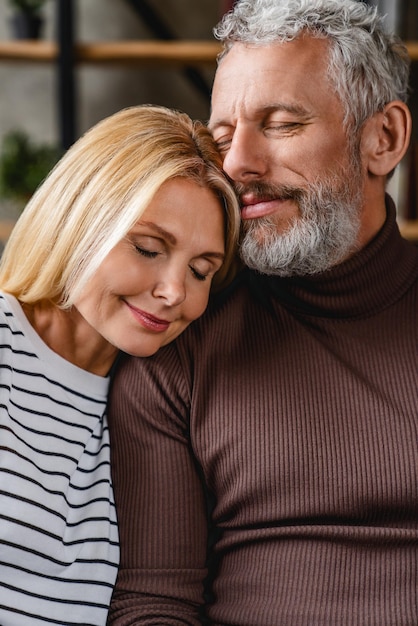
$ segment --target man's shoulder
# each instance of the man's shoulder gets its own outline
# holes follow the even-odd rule
[[[250,276],[252,272],[246,268],[243,268],[237,275],[231,283],[220,291],[213,294],[210,299],[208,307],[204,315],[202,316],[201,321],[208,319],[213,315],[225,313],[229,314],[229,311],[234,308],[240,303],[244,301],[250,301],[252,296],[250,290]]]
[[[254,287],[259,281],[260,275],[246,268],[239,273],[231,284],[220,292],[213,294],[206,311],[200,318],[193,323],[179,339],[187,340],[188,336],[207,334],[210,329],[219,330],[230,324],[232,319],[236,325],[240,319],[248,319],[254,311],[254,315],[262,302]]]

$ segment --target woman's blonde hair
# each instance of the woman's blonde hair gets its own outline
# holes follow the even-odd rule
[[[200,122],[191,120],[188,115],[159,106],[141,105],[125,109],[101,121],[87,132],[67,151],[32,197],[13,230],[4,251],[0,265],[0,289],[13,294],[22,302],[29,303],[45,300],[65,308],[71,305],[112,248],[121,240],[139,219],[162,184],[173,177],[184,177],[212,190],[224,208],[226,260],[216,277],[217,286],[228,280],[235,258],[239,227],[239,209],[234,191],[222,169],[222,162],[208,129]]]

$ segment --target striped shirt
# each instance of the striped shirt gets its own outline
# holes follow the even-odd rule
[[[105,410],[109,380],[85,371],[63,359],[45,344],[31,326],[15,298],[0,291],[0,625],[5,626],[34,626],[38,624],[93,625],[105,624],[119,559],[118,535],[110,468],[109,435]]]

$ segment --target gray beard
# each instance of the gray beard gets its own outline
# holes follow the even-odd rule
[[[356,250],[360,224],[361,190],[362,184],[359,168],[355,167],[351,177],[338,177],[334,182],[330,181],[315,183],[304,189],[286,189],[287,196],[295,198],[299,208],[300,213],[284,233],[278,232],[278,227],[273,216],[243,221],[243,237],[240,248],[240,254],[243,261],[247,266],[261,273],[283,277],[309,275],[326,271],[346,258]]]

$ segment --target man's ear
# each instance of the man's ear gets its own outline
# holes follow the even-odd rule
[[[362,134],[361,147],[362,155],[370,173],[377,176],[386,176],[394,169],[404,156],[408,148],[410,140],[412,125],[411,115],[408,106],[403,102],[396,100],[387,104],[382,112],[377,113],[365,123]]]

